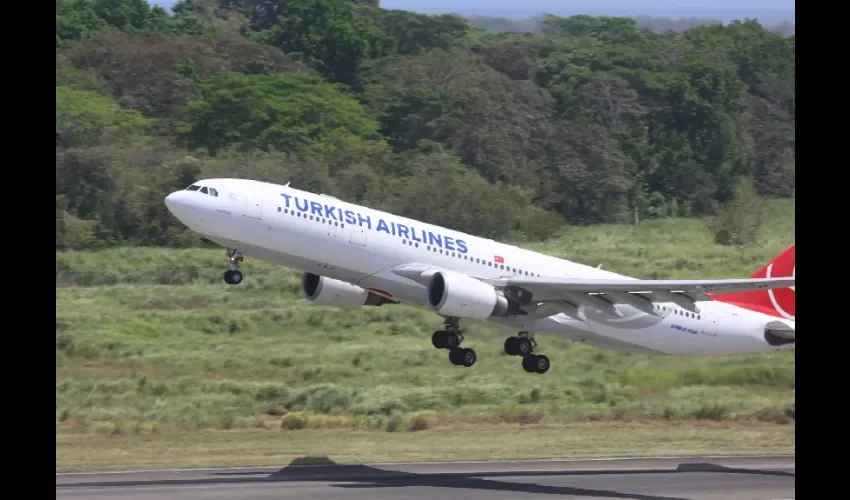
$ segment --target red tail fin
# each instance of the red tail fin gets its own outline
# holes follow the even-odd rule
[[[795,320],[795,287],[728,294],[712,296],[715,300],[735,305],[747,309],[786,319]],[[790,247],[750,277],[756,278],[795,277],[795,247],[793,243]]]

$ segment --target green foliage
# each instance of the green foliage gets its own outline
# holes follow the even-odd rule
[[[266,42],[278,47],[286,53],[296,53],[315,64],[321,73],[332,82],[341,82],[351,85],[356,83],[356,75],[362,60],[369,58],[376,58],[388,53],[391,41],[388,35],[377,28],[369,17],[358,15],[350,0],[288,0],[277,10],[278,20],[263,37]]]
[[[57,0],[56,5],[56,50],[68,48],[69,41],[83,39],[91,33],[108,27],[108,23],[97,14],[91,1],[85,0]]]
[[[108,98],[91,91],[56,86],[56,146],[61,149],[92,146],[108,142],[123,142],[135,136],[143,135],[152,127],[154,120],[148,119],[136,111],[124,109]]]
[[[284,182],[493,238],[544,239],[563,227],[602,223],[646,224],[655,218],[711,216],[734,197],[737,179],[749,178],[759,197],[792,197],[795,191],[795,36],[783,36],[750,19],[723,24],[707,22],[678,34],[666,31],[692,22],[583,16],[537,18],[517,33],[486,34],[453,15],[432,16],[382,8],[373,0],[182,0],[170,14],[141,0],[57,0],[57,180],[79,171],[82,186],[57,182],[57,203],[67,208],[57,224],[57,247],[104,246],[129,242],[181,246],[196,241],[162,208],[161,191],[177,184],[173,175],[147,175],[185,161],[197,176],[223,175]],[[129,172],[129,165],[139,163],[149,170]],[[187,184],[196,178],[178,175]]]
[[[212,31],[197,18],[190,15],[178,14],[172,18],[161,6],[153,6],[146,0],[56,0],[56,49],[60,50],[68,48],[71,42],[81,40],[98,31],[106,29],[115,29],[134,34],[167,33],[183,35],[195,35],[208,34]]]
[[[395,39],[395,51],[400,54],[418,54],[425,50],[435,48],[447,50],[451,48],[470,33],[470,28],[464,19],[457,16],[448,14],[433,16],[398,10],[370,9],[369,13],[381,29]]]
[[[170,217],[162,201],[168,193],[184,187],[197,178],[200,166],[194,159],[183,156],[157,142],[127,148],[119,144],[102,145],[94,148],[72,148],[56,153],[57,215],[65,224],[57,224],[57,248],[79,248],[79,243],[59,243],[69,241],[67,233],[75,222],[89,231],[96,231],[96,238],[76,236],[75,242],[88,241],[94,248],[127,243],[162,245],[185,245],[198,240]]]
[[[315,77],[288,74],[268,75],[247,75],[235,73],[223,73],[212,78],[202,86],[202,99],[188,103],[186,122],[179,132],[192,149],[203,147],[214,153],[237,143],[242,150],[257,149],[308,153],[328,143],[345,141],[357,137],[377,139],[377,124],[356,100],[344,94],[341,87],[326,83]]]
[[[760,227],[763,221],[762,206],[750,179],[743,179],[736,188],[733,199],[723,205],[720,209],[717,216],[713,222],[716,243],[739,247],[753,245],[758,242]]]

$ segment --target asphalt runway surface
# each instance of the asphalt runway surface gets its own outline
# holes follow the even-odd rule
[[[177,500],[286,499],[401,499],[420,500],[443,499],[506,499],[560,497],[576,499],[693,500],[715,499],[782,500],[795,499],[795,457],[705,457],[428,463],[341,465],[322,457],[298,459],[283,467],[56,474],[56,499],[173,499]]]

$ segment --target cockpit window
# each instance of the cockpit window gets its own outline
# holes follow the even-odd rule
[[[199,191],[204,194],[207,194],[214,197],[218,197],[218,191],[212,188],[209,188],[205,186],[196,185],[192,185],[186,188],[187,191]]]

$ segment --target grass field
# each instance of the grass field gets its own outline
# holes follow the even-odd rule
[[[552,359],[552,369],[544,376],[525,374],[517,359],[501,353],[508,330],[468,321],[465,344],[476,349],[480,359],[471,370],[450,365],[446,352],[432,348],[429,335],[440,326],[440,317],[415,308],[395,305],[350,312],[312,306],[299,296],[299,273],[249,259],[244,263],[245,283],[233,288],[220,280],[227,263],[222,249],[183,250],[124,248],[98,252],[57,252],[56,387],[57,470],[166,466],[270,464],[300,454],[323,453],[338,461],[561,456],[585,456],[603,454],[793,452],[795,361],[793,352],[719,358],[667,358],[625,354],[578,345],[550,335],[537,335],[542,351]],[[638,227],[610,226],[571,229],[553,241],[528,247],[640,278],[746,277],[794,241],[794,201],[768,202],[760,246],[742,251],[715,245],[703,220],[651,220]]]

